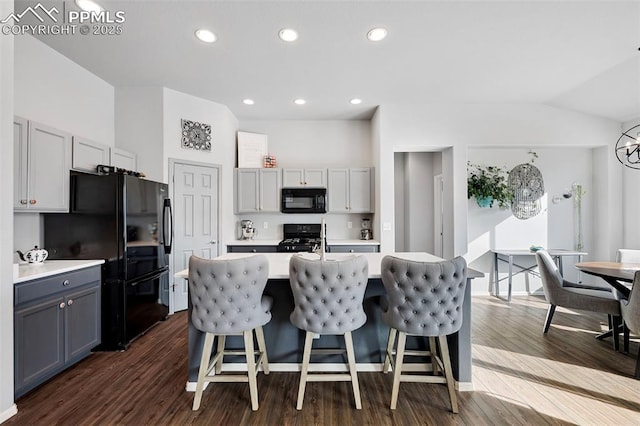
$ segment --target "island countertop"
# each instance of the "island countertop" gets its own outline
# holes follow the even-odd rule
[[[349,258],[355,256],[363,256],[368,260],[369,266],[369,278],[381,278],[381,261],[385,256],[390,255],[409,260],[429,262],[435,262],[443,260],[443,259],[434,255],[422,252],[373,253],[327,253],[326,258],[328,261]],[[286,253],[228,253],[215,258],[219,260],[236,259],[249,256],[262,255],[268,259],[269,265],[269,279],[289,279],[289,259],[296,254]],[[484,276],[484,274],[472,269],[468,269],[468,278],[475,278]],[[176,278],[188,278],[188,268],[174,274]],[[308,256],[309,258],[318,259],[319,255],[311,253],[298,253],[299,255]]]
[[[18,274],[14,278],[14,284],[42,278],[94,266],[100,265],[104,263],[104,259],[97,259],[95,260],[48,260],[42,263],[27,263],[18,265]]]

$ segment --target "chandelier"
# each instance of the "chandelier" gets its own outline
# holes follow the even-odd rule
[[[615,150],[616,156],[619,162],[625,166],[634,169],[640,169],[640,124],[639,124],[623,132],[616,143]],[[637,130],[634,136],[634,129],[638,129]]]
[[[524,220],[536,216],[541,210],[541,199],[544,194],[544,184],[541,172],[533,164],[525,163],[515,166],[509,173],[508,184],[513,196],[511,206],[512,212],[516,218]]]

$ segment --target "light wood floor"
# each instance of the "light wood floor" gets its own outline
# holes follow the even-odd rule
[[[247,384],[214,384],[205,391],[200,412],[191,412],[193,394],[184,392],[186,377],[186,312],[178,313],[136,341],[128,351],[120,353],[97,353],[17,401],[19,412],[5,424],[34,425],[67,424],[71,425],[98,424],[156,425],[169,424],[277,425],[346,424],[397,425],[432,424],[490,425],[497,424],[560,424],[625,425],[640,424],[640,382],[631,378],[639,345],[637,339],[631,342],[631,355],[612,351],[611,340],[597,341],[594,336],[604,325],[606,318],[558,308],[549,335],[543,336],[541,331],[547,304],[537,297],[514,297],[510,304],[491,297],[473,297],[473,378],[475,391],[459,393],[460,414],[450,414],[445,386],[441,385],[402,383],[397,411],[388,410],[391,388],[391,376],[378,373],[359,373],[363,410],[355,411],[349,383],[309,383],[302,412],[294,410],[299,375],[295,373],[274,373],[258,376],[260,408],[256,413],[250,410],[249,393]]]

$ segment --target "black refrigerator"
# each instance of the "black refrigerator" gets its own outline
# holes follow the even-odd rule
[[[70,212],[66,214],[44,214],[44,243],[49,253],[49,259],[104,259],[102,287],[102,342],[98,350],[124,350],[135,339],[159,321],[166,319],[169,309],[169,255],[172,243],[172,212],[167,185],[125,174],[98,175],[72,172],[70,184]]]

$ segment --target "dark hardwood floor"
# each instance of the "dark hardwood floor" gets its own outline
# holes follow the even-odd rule
[[[184,391],[187,374],[186,312],[178,313],[136,341],[128,351],[116,353],[97,353],[18,400],[18,414],[7,421],[6,425],[88,425],[93,424],[154,425],[177,424],[265,425],[358,424],[384,425],[451,424],[474,425],[515,424],[562,424],[625,425],[640,424],[640,382],[631,378],[639,345],[637,340],[632,340],[631,354],[613,352],[611,340],[599,341],[593,338],[605,325],[607,318],[558,308],[548,336],[541,335],[547,304],[538,297],[514,297],[510,304],[491,297],[473,297],[473,369],[474,391],[459,393],[460,414],[450,413],[446,389],[443,385],[402,383],[397,411],[388,409],[391,390],[391,376],[378,373],[359,373],[363,410],[355,410],[349,383],[308,383],[303,411],[294,410],[299,374],[275,372],[258,377],[260,410],[251,412],[247,384],[213,384],[205,391],[201,408],[197,413],[191,410],[193,394]]]

